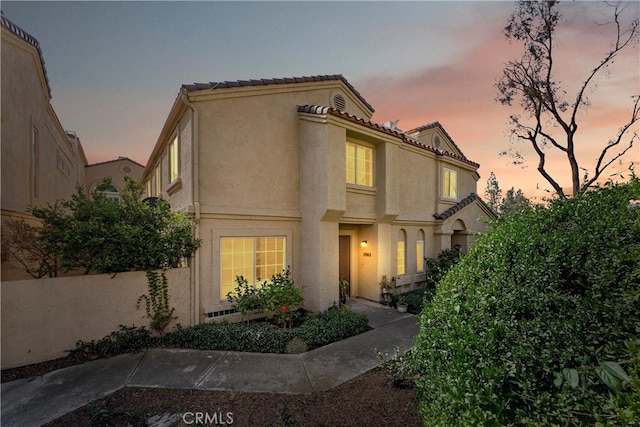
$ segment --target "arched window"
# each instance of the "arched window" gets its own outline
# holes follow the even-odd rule
[[[102,190],[101,193],[105,195],[107,198],[115,201],[119,203],[121,199],[121,195],[119,189],[114,185],[112,184]],[[95,190],[97,186],[98,185],[94,186],[94,192]]]
[[[423,272],[425,269],[425,235],[423,230],[419,230],[417,234],[416,247],[416,272]]]
[[[396,256],[397,261],[396,274],[399,275],[404,275],[406,272],[406,233],[402,228],[398,234]]]

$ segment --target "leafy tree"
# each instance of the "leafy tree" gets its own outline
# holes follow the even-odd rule
[[[122,199],[120,203],[108,198],[102,191],[110,185],[110,180],[106,180],[87,197],[80,186],[69,200],[59,200],[53,205],[42,207],[30,207],[29,211],[44,224],[38,236],[45,251],[56,254],[62,267],[67,270],[81,268],[86,273],[114,273],[135,270],[150,270],[177,267],[181,259],[191,256],[198,248],[200,242],[193,237],[192,222],[185,214],[172,212],[168,202],[160,200],[153,206],[142,202],[143,187],[136,181],[127,177],[122,193]]]
[[[495,212],[499,212],[500,202],[502,195],[502,191],[497,180],[496,176],[492,170],[487,181],[487,185],[485,191],[485,196],[487,199],[487,203],[491,209]]]
[[[636,425],[640,417],[640,341],[638,335],[640,296],[640,208],[629,201],[640,199],[640,179],[634,177],[628,184],[610,184],[571,198],[558,198],[517,215],[508,215],[493,223],[491,232],[482,236],[471,249],[441,281],[432,302],[424,306],[413,357],[421,414],[426,425],[453,426],[519,426]]]
[[[580,165],[576,156],[576,148],[580,142],[578,138],[578,111],[590,105],[587,95],[595,89],[598,77],[603,74],[624,49],[630,48],[638,39],[640,20],[637,16],[626,26],[621,22],[625,8],[622,3],[611,4],[613,11],[613,25],[616,31],[610,49],[594,67],[588,70],[573,99],[565,98],[566,89],[557,78],[555,66],[561,57],[556,51],[557,43],[556,31],[562,17],[557,0],[543,1],[519,1],[504,30],[507,40],[523,43],[524,51],[521,59],[508,62],[497,83],[498,101],[509,106],[518,101],[524,115],[511,115],[512,134],[516,141],[528,142],[535,151],[539,160],[537,169],[560,197],[564,198],[565,194],[561,184],[551,175],[546,164],[546,155],[551,151],[566,156],[571,175],[573,195],[581,193],[596,182],[606,168],[630,150],[638,136],[636,125],[640,119],[640,93],[632,94],[632,107],[630,116],[622,121],[615,136],[605,143],[597,158],[592,173],[586,172],[581,180]]]
[[[24,219],[8,219],[3,223],[2,234],[2,248],[3,260],[7,259],[11,259],[18,262],[26,272],[34,278],[41,278],[45,276],[53,277],[57,276],[57,260],[55,252],[41,243],[40,236],[40,227],[28,224]]]
[[[528,207],[531,207],[531,203],[529,199],[525,197],[521,189],[516,190],[512,186],[506,193],[504,198],[500,204],[499,210],[500,214],[511,214],[520,212]]]
[[[504,198],[502,198],[502,191],[499,185],[497,178],[492,171],[487,181],[487,186],[485,191],[485,195],[488,200],[488,204],[494,212],[501,215],[504,214],[510,214],[519,212],[523,209],[531,206],[531,202],[524,195],[521,189],[515,190],[514,187],[506,191]]]

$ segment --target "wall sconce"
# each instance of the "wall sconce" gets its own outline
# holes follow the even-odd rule
[[[367,242],[366,240],[362,240],[361,243],[361,247],[367,247]]]

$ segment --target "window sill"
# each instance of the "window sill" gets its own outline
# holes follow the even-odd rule
[[[176,192],[182,188],[182,182],[181,177],[178,177],[170,184],[166,191],[168,195],[172,195]]]
[[[375,195],[377,194],[377,190],[375,187],[371,187],[363,186],[352,184],[347,184],[347,191],[353,193],[369,195]]]

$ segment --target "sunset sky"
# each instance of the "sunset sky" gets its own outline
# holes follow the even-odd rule
[[[506,62],[521,57],[522,46],[509,44],[501,33],[516,5],[512,2],[179,2],[1,2],[4,15],[40,41],[52,90],[52,104],[64,128],[78,133],[90,163],[126,156],[145,164],[182,83],[335,74],[342,74],[376,109],[373,120],[379,123],[399,119],[398,127],[405,130],[438,120],[468,158],[481,164],[478,191],[482,197],[490,171],[495,172],[503,191],[511,187],[522,188],[530,198],[543,195],[536,187],[551,188],[536,171],[537,159],[531,149],[522,149],[528,161],[524,167],[510,165],[511,158],[498,155],[509,148],[509,115],[517,111],[497,104],[495,84]],[[592,105],[579,116],[578,155],[581,166],[592,170],[598,153],[631,114],[631,96],[640,92],[640,50],[638,42],[618,58],[588,94]],[[568,100],[574,99],[577,87],[607,52],[613,40],[612,10],[600,2],[561,2],[565,18],[560,27],[555,61],[559,78],[566,86]],[[550,169],[564,187],[570,187],[566,159],[549,155]],[[625,171],[631,162],[640,163],[640,141],[615,169]],[[626,23],[640,16],[640,2],[630,2],[622,20]]]

